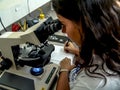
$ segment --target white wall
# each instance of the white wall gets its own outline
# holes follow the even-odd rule
[[[10,25],[20,19],[25,16],[29,13],[28,6],[27,2],[29,2],[29,4],[30,12],[31,12],[45,4],[51,0],[0,0],[0,16],[5,27],[9,26]],[[1,24],[0,25],[0,30],[4,29],[3,28]]]

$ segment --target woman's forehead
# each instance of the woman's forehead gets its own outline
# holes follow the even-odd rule
[[[62,23],[70,22],[70,20],[60,15],[57,15],[59,19]]]

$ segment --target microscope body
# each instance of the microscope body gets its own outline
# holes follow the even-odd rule
[[[19,62],[16,62],[14,53],[15,54],[18,55],[19,49],[19,45],[24,44],[26,44],[26,42],[30,43],[36,46],[40,46],[42,42],[44,46],[44,44],[45,44],[45,48],[41,48],[43,49],[43,51],[39,50],[39,52],[33,55],[32,53],[30,56],[39,56],[36,58],[39,58],[43,60],[44,61],[49,61],[45,59],[50,59],[50,54],[51,56],[52,51],[54,51],[54,47],[55,46],[46,44],[45,43],[49,35],[51,35],[55,33],[56,32],[61,29],[61,23],[58,21],[53,21],[52,18],[48,18],[47,20],[44,20],[33,26],[29,28],[29,29],[24,32],[6,32],[0,36],[0,51],[4,57],[9,58],[12,62],[13,65],[12,66],[9,70],[5,70],[5,72],[14,73],[17,75],[17,74],[21,76],[32,78],[35,82],[35,90],[43,90],[41,89],[45,88],[45,90],[51,90],[49,89],[53,82],[56,76],[58,71],[59,71],[59,65],[53,63],[45,64],[47,62],[41,62],[45,65],[42,66],[44,70],[44,72],[40,75],[36,76],[36,77],[30,74],[30,69],[31,67],[35,67],[38,63],[40,63],[39,59],[33,60],[29,60],[32,58],[25,59],[27,58],[19,58],[18,56]],[[20,64],[25,65],[25,66],[19,69],[17,68],[17,64]],[[54,22],[51,22],[52,21]]]
[[[13,53],[13,47],[18,45],[23,44],[27,42],[31,43],[37,46],[38,46],[42,43],[43,43],[47,40],[48,36],[53,34],[59,30],[61,29],[61,22],[60,24],[59,20],[53,20],[52,17],[50,17],[46,20],[40,21],[39,23],[31,27],[24,32],[6,32],[2,35],[0,37],[0,51],[1,51],[3,56],[9,58],[11,60],[13,64],[13,68],[16,69],[15,59]],[[17,47],[15,51],[18,51]],[[52,53],[50,52],[49,52],[50,54]]]

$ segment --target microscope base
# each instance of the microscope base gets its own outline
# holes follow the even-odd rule
[[[51,88],[51,84],[52,85],[55,78],[56,77],[59,70],[59,66],[56,64],[52,64],[54,63],[50,64],[47,64],[44,68],[43,66],[44,70],[44,73],[42,75],[38,76],[33,76],[30,72],[31,67],[25,66],[21,69],[19,70],[14,70],[12,69],[4,71],[1,76],[0,81],[2,79],[2,75],[3,77],[6,72],[9,73],[14,74],[12,75],[17,75],[18,78],[19,76],[24,78],[29,79],[34,81],[34,85],[35,89],[33,90],[49,90]],[[28,86],[29,87],[26,82],[26,88]],[[25,89],[21,89],[19,90],[23,90]],[[5,85],[8,86],[10,85]],[[0,83],[2,83],[1,81]],[[20,83],[22,83],[21,81]]]

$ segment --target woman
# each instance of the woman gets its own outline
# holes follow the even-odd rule
[[[67,58],[67,57],[60,62],[61,68],[60,74],[57,85],[56,90],[120,90],[120,17],[119,19],[120,13],[120,9],[116,2],[116,0],[52,0],[52,4],[55,11],[58,17],[62,24],[62,32],[67,34],[70,39],[79,47],[79,51],[71,42],[65,44],[65,51],[72,53],[73,53],[78,57],[74,64],[74,65],[69,62],[71,62],[69,58]]]

